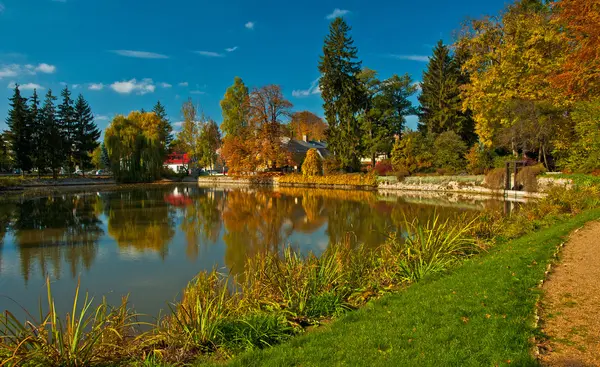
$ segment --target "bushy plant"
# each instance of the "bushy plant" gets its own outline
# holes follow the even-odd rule
[[[392,165],[390,160],[386,159],[376,162],[374,169],[374,170],[378,176],[385,176],[389,174],[393,169]]]
[[[583,102],[577,103],[571,116],[575,125],[575,133],[572,144],[562,144],[563,146],[555,151],[559,158],[558,163],[559,167],[572,172],[589,173],[595,170],[600,170],[600,98],[590,102]]]
[[[485,176],[484,185],[489,188],[495,190],[505,189],[506,172],[506,168],[496,168],[489,171]]]
[[[302,165],[302,172],[304,176],[318,176],[322,175],[323,169],[321,158],[317,150],[313,148],[308,150],[306,157]]]
[[[466,165],[464,157],[467,150],[466,145],[459,135],[452,131],[447,131],[437,136],[434,142],[434,157],[433,162],[435,167],[439,169],[444,169],[446,173],[463,171]]]
[[[342,174],[319,176],[308,176],[297,174],[290,174],[279,177],[278,182],[282,184],[317,185],[336,185],[359,186],[364,186],[373,187],[377,185],[376,175],[372,174],[352,173],[353,174],[346,173],[348,174]]]
[[[338,174],[343,172],[343,170],[341,166],[341,162],[336,158],[332,156],[323,160],[322,165],[323,163],[323,171],[324,175],[329,175]]]
[[[424,135],[418,132],[405,132],[401,139],[396,140],[392,150],[392,165],[395,170],[405,170],[412,174],[412,173],[424,170],[433,166],[433,140],[431,135]]]
[[[545,167],[541,164],[533,166],[527,166],[520,169],[517,174],[516,179],[517,184],[524,190],[528,192],[538,192],[538,187],[537,176],[545,172],[546,172]]]
[[[474,144],[469,150],[465,156],[467,163],[466,167],[469,173],[478,175],[486,173],[488,170],[494,166],[494,152],[488,149],[482,144]]]

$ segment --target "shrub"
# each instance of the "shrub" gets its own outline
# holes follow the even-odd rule
[[[366,186],[373,187],[377,185],[376,177],[372,174],[353,173],[351,174],[342,174],[319,176],[306,176],[298,174],[290,174],[282,176],[278,179],[278,183],[289,184],[314,185],[337,185],[360,186]]]
[[[321,176],[323,169],[321,159],[317,150],[313,148],[308,150],[306,157],[302,165],[302,171],[303,175],[308,176]]]
[[[469,173],[478,175],[486,173],[488,170],[494,166],[494,152],[486,148],[481,144],[476,144],[471,147],[467,154],[464,156],[467,161],[467,169]]]
[[[527,166],[520,169],[517,174],[516,178],[516,182],[521,186],[523,190],[530,192],[538,192],[538,187],[537,176],[542,173],[546,171],[542,163],[534,166]]]
[[[506,170],[505,168],[495,168],[487,173],[485,177],[484,184],[487,187],[491,189],[498,190],[505,188]]]
[[[561,168],[574,172],[588,173],[596,170],[600,170],[600,98],[590,102],[584,102],[576,103],[572,116],[575,133],[572,139],[573,144],[562,144],[561,149],[556,149],[555,153],[559,157],[558,164]]]
[[[432,152],[433,148],[432,136],[428,135],[425,136],[418,132],[408,132],[403,134],[402,138],[397,140],[394,144],[392,152],[392,164],[395,170],[405,170],[411,173],[420,171],[429,168],[433,165],[433,156]]]
[[[393,168],[390,160],[386,159],[376,163],[374,170],[378,176],[386,176],[389,172],[393,171]]]
[[[343,171],[341,167],[341,162],[336,158],[332,156],[325,159],[324,158],[323,165],[323,171],[324,175],[331,175],[340,173]]]
[[[434,145],[434,149],[435,153],[433,162],[436,168],[438,168],[453,172],[459,172],[465,168],[465,161],[464,156],[466,152],[467,148],[459,135],[452,131],[446,131],[438,136],[435,140]]]
[[[403,169],[399,169],[395,171],[394,170],[393,175],[397,178],[398,182],[400,182],[404,181],[405,177],[411,176],[410,175],[410,174],[407,170]]]

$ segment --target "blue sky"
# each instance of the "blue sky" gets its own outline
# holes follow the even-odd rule
[[[4,130],[11,84],[17,82],[27,89],[37,87],[40,95],[51,89],[58,95],[66,82],[75,94],[83,93],[96,115],[98,126],[104,130],[113,116],[144,108],[149,110],[158,99],[164,104],[173,124],[181,120],[180,106],[190,96],[213,120],[222,121],[219,102],[235,76],[240,76],[249,87],[271,84],[280,84],[286,96],[294,105],[294,110],[310,110],[322,116],[322,101],[314,83],[319,76],[317,64],[332,15],[342,15],[353,28],[352,35],[364,66],[377,70],[382,78],[397,74],[409,73],[415,81],[419,81],[432,47],[440,38],[451,43],[455,31],[466,18],[498,13],[506,4],[506,0],[358,1],[323,0],[289,1],[259,0],[252,1],[145,0],[0,0],[0,130]],[[409,118],[409,126],[415,127],[416,118]],[[32,90],[23,92],[28,97]]]

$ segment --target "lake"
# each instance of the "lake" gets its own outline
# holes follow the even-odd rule
[[[280,251],[287,244],[304,253],[320,254],[331,243],[346,241],[373,247],[382,243],[391,231],[396,231],[404,217],[426,219],[437,213],[443,218],[484,210],[502,210],[502,202],[491,200],[434,199],[415,196],[382,195],[375,192],[284,188],[273,189],[225,188],[204,188],[183,184],[164,186],[141,186],[117,189],[89,188],[57,194],[24,195],[2,198],[0,211],[0,310],[10,309],[23,317],[19,304],[37,315],[39,299],[45,300],[45,276],[49,274],[58,309],[66,312],[70,307],[77,282],[98,300],[105,295],[110,304],[117,305],[123,295],[129,294],[131,305],[140,313],[156,316],[181,294],[183,288],[199,271],[217,268],[226,273],[239,274],[247,257],[259,251]]]

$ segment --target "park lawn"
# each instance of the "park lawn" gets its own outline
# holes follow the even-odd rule
[[[449,274],[417,283],[398,293],[390,295],[369,304],[360,310],[352,312],[331,323],[281,345],[240,355],[229,363],[233,366],[328,366],[332,365],[363,366],[459,366],[490,366],[503,365],[534,366],[538,364],[532,353],[532,338],[538,333],[534,323],[535,304],[541,292],[537,287],[558,246],[568,234],[588,221],[600,218],[600,210],[596,209],[582,214],[546,229],[509,242],[498,244],[488,253],[469,260]]]

